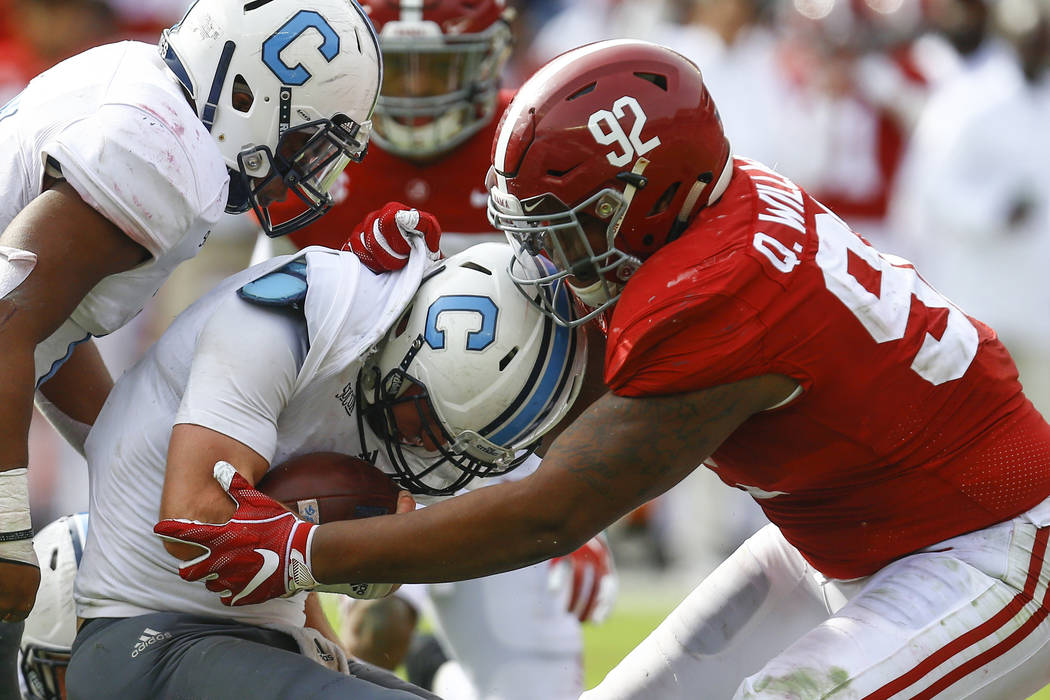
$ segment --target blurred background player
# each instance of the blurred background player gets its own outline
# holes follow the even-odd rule
[[[79,449],[111,385],[109,373],[90,339],[108,334],[130,322],[178,264],[194,256],[224,213],[255,212],[269,234],[281,235],[323,213],[331,203],[328,189],[339,171],[363,152],[381,75],[375,33],[358,5],[324,0],[305,6],[281,0],[250,8],[229,0],[202,0],[162,36],[159,47],[139,42],[117,42],[82,52],[39,75],[0,109],[0,142],[11,155],[0,177],[0,472],[0,621],[17,623],[29,613],[40,576],[31,544],[32,526],[28,494],[28,434],[36,388],[39,407],[71,443]],[[270,218],[268,206],[290,192],[306,206],[300,218],[282,221]],[[21,630],[0,630],[5,686],[14,682],[13,647]],[[320,46],[306,35],[324,37]]]
[[[42,565],[40,586],[35,606],[26,620],[21,642],[19,665],[22,695],[27,700],[66,700],[65,676],[76,631],[77,620],[73,599],[74,580],[79,567],[87,535],[88,521],[87,512],[62,517],[43,528],[34,536],[34,548]]]
[[[1050,283],[1042,263],[1050,254],[1050,189],[1041,167],[1050,153],[1050,139],[1040,126],[1050,117],[1050,3],[1045,0],[930,0],[931,16],[945,38],[940,47],[947,65],[933,89],[915,130],[895,202],[895,232],[906,255],[920,266],[930,283],[995,329],[1016,362],[1025,391],[1043,414],[1050,417],[1050,363],[1046,363],[1046,349],[1050,343]]]
[[[408,225],[424,232],[434,249],[439,232],[441,253],[450,256],[478,242],[505,239],[487,220],[484,179],[496,126],[514,91],[500,89],[501,76],[511,52],[511,13],[502,0],[425,0],[362,0],[362,4],[377,29],[384,62],[383,85],[376,109],[368,155],[360,167],[343,172],[337,188],[337,203],[325,217],[279,241],[261,236],[252,259],[257,261],[288,245],[341,247],[353,231],[351,246],[373,269],[390,269],[392,262],[373,259],[402,239],[395,217],[415,208],[431,213]],[[591,561],[587,549],[564,558],[558,568],[579,567],[575,575],[553,576],[549,565],[543,564],[489,578],[403,589],[393,597],[375,601],[342,601],[342,628],[352,654],[391,669],[402,663],[421,612],[431,620],[443,654],[455,660],[438,674],[435,692],[452,700],[476,698],[576,698],[583,689],[581,621],[595,621],[609,611],[616,594],[616,574],[607,544],[595,542],[592,550],[603,555],[601,563]],[[409,661],[413,679],[426,685],[442,655]],[[571,598],[587,598],[602,591],[602,606],[567,607]],[[514,479],[536,467],[534,460],[506,477]],[[283,206],[293,212],[297,203],[289,199]]]

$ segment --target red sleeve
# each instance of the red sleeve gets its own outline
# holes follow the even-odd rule
[[[648,318],[639,318],[617,334],[617,341],[609,345],[606,358],[606,383],[615,394],[626,396],[675,394],[731,382],[765,372],[763,341],[765,329],[754,310],[739,299],[727,294],[710,294],[681,300],[675,307],[658,311]]]

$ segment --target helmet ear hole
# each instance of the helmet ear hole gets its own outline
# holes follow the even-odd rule
[[[498,366],[500,371],[503,372],[513,359],[519,352],[519,347],[515,346],[501,359]]]
[[[637,77],[647,81],[658,87],[666,92],[668,83],[667,80],[667,76],[662,74],[640,72],[636,72],[633,74]]]
[[[413,307],[410,305],[405,311],[394,330],[393,337],[396,338],[401,336],[405,331],[411,318]]]
[[[669,186],[655,203],[646,216],[650,217],[659,215],[666,211],[675,195],[681,183],[676,181]]]
[[[492,276],[492,271],[473,261],[469,261],[460,266],[463,267],[461,268],[474,270],[480,273]]]
[[[242,75],[237,74],[232,84],[232,90],[231,101],[234,109],[243,113],[249,112],[254,102],[254,95],[250,87]]]

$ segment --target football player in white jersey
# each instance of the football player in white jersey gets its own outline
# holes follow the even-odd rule
[[[198,557],[198,548],[166,544],[151,531],[159,516],[210,522],[226,522],[236,507],[212,476],[217,468],[234,488],[256,482],[271,466],[303,454],[325,451],[364,456],[392,475],[402,487],[424,499],[452,494],[477,477],[502,474],[525,460],[541,435],[567,412],[581,384],[586,345],[581,333],[558,326],[538,312],[501,271],[513,255],[508,244],[486,243],[434,265],[426,258],[423,238],[415,238],[417,249],[403,271],[376,276],[352,253],[317,247],[271,260],[230,277],[180,315],[153,348],[116,383],[87,440],[91,525],[76,585],[77,613],[85,621],[77,636],[66,680],[73,695],[81,698],[196,697],[204,687],[212,697],[290,698],[303,697],[406,697],[405,692],[360,681],[361,676],[387,687],[397,683],[393,674],[352,664],[348,677],[292,652],[304,626],[303,595],[261,602],[299,576],[300,566],[276,567],[255,580],[232,611],[204,586],[178,577],[179,560]],[[386,594],[393,587],[382,583],[337,588],[360,598]],[[302,525],[290,513],[274,525]],[[260,555],[268,563],[277,556],[260,543]],[[240,494],[242,504],[261,496],[253,490]],[[415,506],[405,493],[400,506]],[[309,552],[306,539],[296,551]]]
[[[243,4],[232,0],[200,0],[154,45],[124,41],[88,50],[39,75],[0,111],[0,143],[6,156],[0,172],[0,621],[23,620],[32,606],[40,575],[32,547],[27,488],[27,435],[36,388],[44,396],[41,406],[63,434],[80,446],[112,383],[96,351],[85,340],[110,333],[134,317],[180,261],[193,257],[224,212],[255,211],[269,235],[282,235],[322,214],[330,205],[329,185],[348,162],[363,155],[381,79],[381,61],[373,28],[358,4],[341,0],[276,0]],[[304,202],[306,211],[292,221],[270,221],[267,206],[291,193]]]

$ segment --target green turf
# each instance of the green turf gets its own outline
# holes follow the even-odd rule
[[[621,590],[615,606],[607,619],[599,625],[587,624],[583,626],[585,687],[592,688],[602,680],[607,672],[620,662],[624,656],[646,637],[667,615],[678,603],[686,592],[669,589],[657,593],[638,590],[632,586],[630,590]]]
[[[670,610],[649,606],[625,606],[621,604],[616,607],[608,619],[600,625],[584,625],[584,657],[585,687],[589,689],[598,684],[609,670],[615,666],[624,656],[640,642],[659,624]]]

